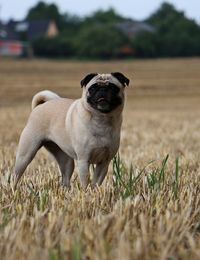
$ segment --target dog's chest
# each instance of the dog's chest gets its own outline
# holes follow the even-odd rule
[[[110,157],[111,155],[109,147],[97,147],[90,150],[89,158],[89,162],[91,163],[95,163],[93,164],[99,163],[103,161],[106,161],[111,159]]]
[[[88,140],[89,161],[92,163],[97,163],[105,160],[109,160],[113,157],[117,150],[119,146],[119,137],[115,131],[113,131],[113,129],[109,127],[104,127],[106,128],[99,128],[94,130],[96,131],[91,131],[90,136],[90,140]]]

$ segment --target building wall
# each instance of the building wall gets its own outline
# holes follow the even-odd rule
[[[49,25],[48,29],[47,30],[46,36],[49,37],[54,37],[58,35],[58,30],[56,24],[53,22],[52,21]]]
[[[12,41],[0,40],[0,56],[13,56],[17,57],[22,55],[23,53],[23,44],[21,42],[17,41]]]

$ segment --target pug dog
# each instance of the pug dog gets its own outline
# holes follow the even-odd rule
[[[74,168],[74,160],[76,160],[81,185],[84,189],[88,186],[90,164],[96,165],[92,180],[92,186],[101,185],[107,173],[110,162],[117,152],[120,144],[120,135],[122,120],[122,113],[124,105],[125,95],[125,87],[129,85],[129,79],[120,72],[115,72],[110,74],[102,74],[92,73],[87,75],[81,82],[81,86],[83,89],[81,98],[75,100],[61,97],[54,93],[48,90],[39,92],[33,97],[32,104],[32,110],[27,123],[20,137],[16,158],[14,174],[14,189],[19,181],[26,168],[35,156],[37,152],[41,147],[45,147],[55,158],[58,164],[62,177],[62,184],[70,188],[70,181]]]

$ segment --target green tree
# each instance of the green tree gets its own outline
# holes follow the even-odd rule
[[[130,40],[123,34],[123,33],[112,26],[93,25],[95,26],[85,27],[76,38],[75,40],[75,44],[78,56],[82,57],[95,58],[108,59],[112,58],[116,58],[120,56],[120,48]]]
[[[167,3],[163,3],[159,9],[152,15],[146,21],[156,28],[156,33],[155,37],[151,39],[151,43],[149,44],[154,45],[157,52],[156,55],[159,56],[183,56],[200,55],[200,44],[199,46],[200,38],[200,28],[196,22],[185,17],[184,13],[180,11],[177,11],[173,5]],[[148,46],[144,47],[148,49]]]
[[[129,39],[120,31],[113,26],[118,22],[125,20],[126,19],[116,13],[114,9],[111,8],[107,10],[99,10],[95,12],[91,15],[87,17],[83,20],[78,34],[74,39],[74,43],[76,47],[76,52],[78,56],[86,58],[107,59],[116,58],[121,56],[120,49],[124,45],[129,44]]]
[[[32,45],[34,50],[35,55],[43,57],[50,57],[54,58],[58,57],[62,58],[63,57],[71,57],[75,55],[73,46],[71,40],[61,36],[56,36],[58,37],[50,38],[42,37],[38,39],[35,40]]]
[[[64,21],[63,17],[59,12],[59,11],[58,7],[54,4],[48,4],[44,2],[40,1],[33,7],[29,10],[27,15],[26,18],[28,20],[48,19],[54,20],[56,23],[59,29],[62,29],[64,25]]]
[[[83,22],[83,25],[87,26],[90,25],[105,25],[105,24],[109,25],[125,20],[121,15],[117,14],[115,10],[112,8],[109,9],[104,11],[105,10],[98,10],[91,15],[85,18]]]
[[[135,52],[135,56],[140,57],[152,57],[152,58],[157,56],[159,51],[158,46],[159,46],[159,42],[156,34],[148,33],[142,33],[144,34],[140,34],[135,38],[134,39],[132,43],[132,48],[133,48]]]
[[[114,58],[120,58],[122,55],[121,49],[130,52],[126,56],[130,56],[131,50],[134,50],[135,55],[139,57],[146,57],[189,56],[200,55],[200,26],[194,21],[185,17],[184,13],[176,10],[172,4],[167,3],[163,3],[160,8],[145,21],[155,28],[155,33],[145,33],[139,34],[133,39],[128,38],[124,33],[116,28],[115,24],[128,20],[116,12],[112,8],[107,10],[98,10],[91,15],[85,18],[80,18],[67,13],[61,14],[55,4],[49,4],[40,2],[28,11],[27,19],[51,19],[56,22],[60,30],[60,35],[54,39],[40,39],[34,43],[35,53],[39,55],[62,56],[68,57],[72,55],[83,58],[109,59]]]
[[[63,17],[63,25],[62,29],[60,33],[61,33],[63,37],[72,38],[73,38],[78,34],[81,29],[82,25],[82,19],[75,15],[71,15],[67,13],[64,13],[62,17]]]

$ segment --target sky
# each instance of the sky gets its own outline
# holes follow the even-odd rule
[[[80,16],[84,16],[89,14],[100,8],[105,9],[112,7],[119,13],[124,16],[138,20],[142,20],[146,18],[160,6],[163,0],[114,0],[54,0],[44,0],[44,2],[51,3],[53,2],[57,4],[61,13],[67,12],[72,14],[76,14]],[[17,19],[23,19],[27,13],[28,9],[33,6],[39,1],[36,0],[0,0],[0,20],[8,21],[10,18]],[[190,18],[195,19],[200,25],[200,0],[167,0],[167,2],[174,4],[177,9],[185,12],[186,16]]]

